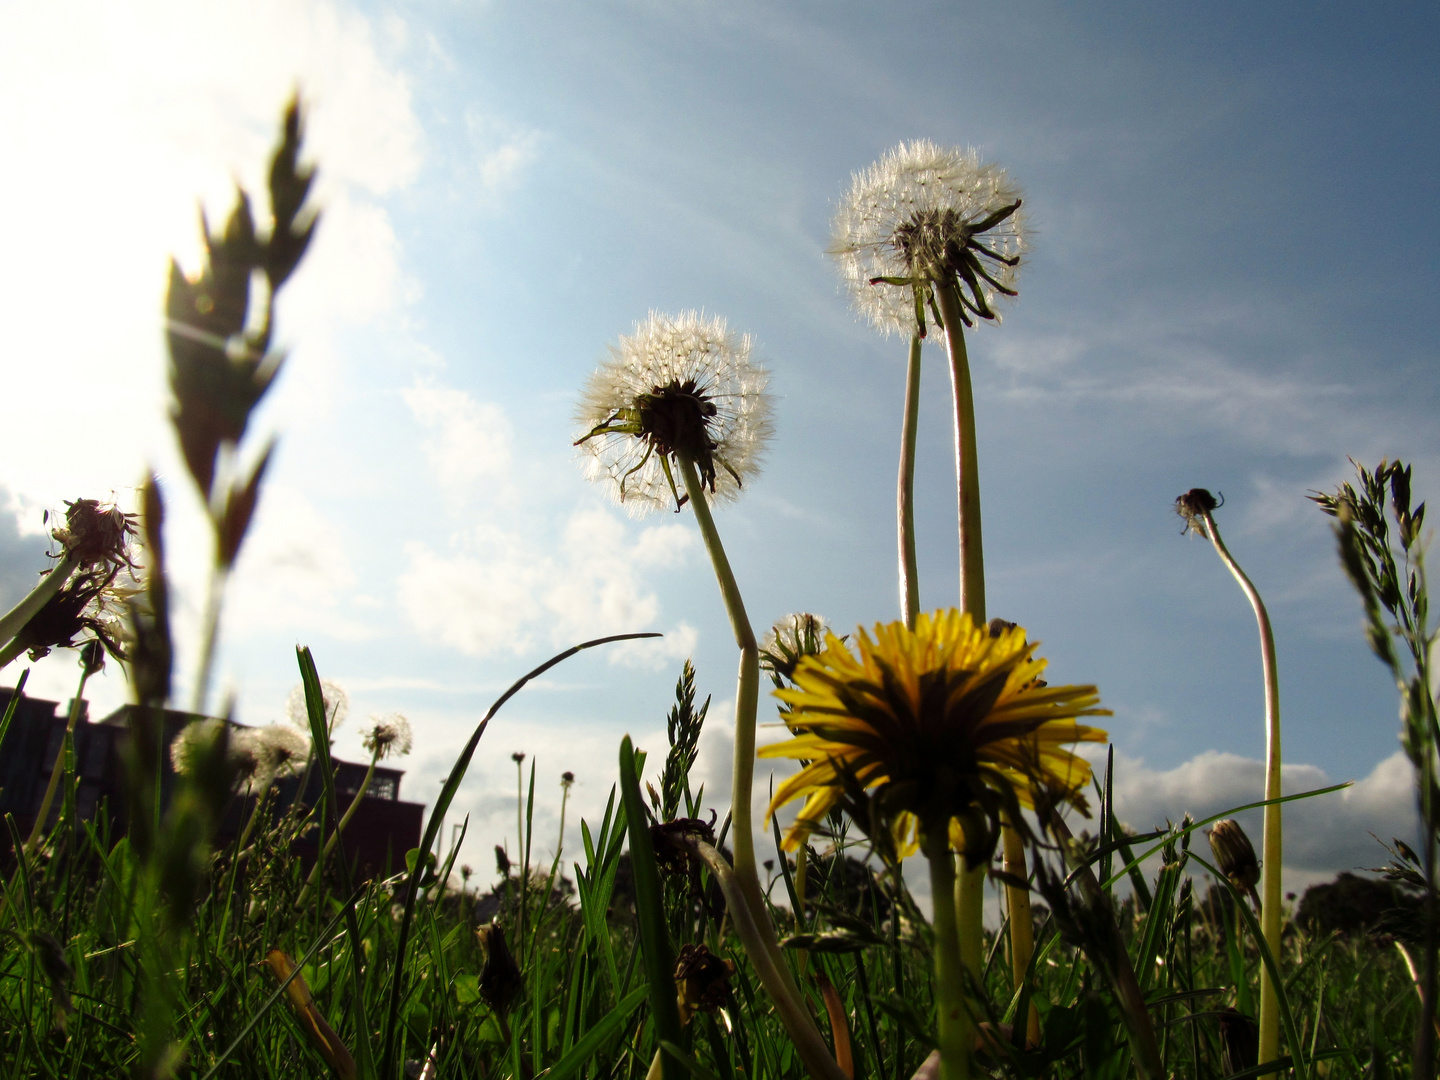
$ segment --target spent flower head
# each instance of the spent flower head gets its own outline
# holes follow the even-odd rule
[[[291,724],[275,723],[255,730],[254,737],[266,771],[273,778],[292,774],[300,769],[311,753],[311,742],[308,736]]]
[[[326,716],[327,731],[332,735],[343,723],[348,713],[349,702],[347,692],[336,683],[328,679],[321,679],[320,684]],[[299,683],[291,692],[287,700],[286,711],[291,722],[302,731],[310,731],[308,709],[304,685]]]
[[[406,756],[411,751],[413,743],[412,731],[408,719],[397,712],[383,716],[372,716],[363,730],[362,743],[365,749],[379,758]]]
[[[997,295],[1015,297],[1017,269],[1027,245],[1021,193],[1003,168],[981,161],[975,149],[942,147],[925,139],[898,145],[868,169],[853,175],[851,187],[836,209],[830,252],[837,260],[855,306],[876,327],[887,333],[926,336],[925,307],[934,311],[932,284],[945,281],[956,285],[962,320],[970,327],[972,317],[999,321],[994,305]]]
[[[137,532],[136,515],[125,513],[113,504],[105,504],[93,499],[79,499],[72,502],[67,501],[65,524],[51,530],[51,537],[62,546],[66,554],[74,556],[82,567],[101,566],[137,569],[132,550],[132,539]]]
[[[56,648],[75,648],[96,641],[114,658],[122,661],[128,658],[131,634],[126,617],[128,605],[143,589],[125,569],[103,563],[70,578],[29,620],[16,637],[16,642],[36,661]]]
[[[914,631],[901,622],[875,626],[873,638],[863,627],[855,636],[858,657],[832,632],[821,655],[804,658],[795,669],[792,687],[774,692],[791,709],[782,716],[796,738],[760,748],[759,756],[797,758],[809,763],[775,790],[769,813],[802,796],[806,801],[784,844],[792,850],[838,805],[866,814],[856,822],[880,845],[887,835],[900,854],[913,846],[917,828],[922,839],[942,829],[975,866],[988,859],[998,837],[1001,812],[1018,821],[1020,806],[1032,805],[1034,789],[1084,810],[1090,766],[1068,748],[1080,741],[1104,741],[1106,733],[1078,722],[1080,716],[1104,715],[1095,686],[1046,686],[1040,678],[1047,662],[1034,656],[1036,646],[1017,625],[993,635],[988,626],[976,626],[969,614],[953,609],[918,616]]]
[[[671,315],[654,313],[610,349],[611,359],[590,376],[575,418],[580,430],[576,443],[586,457],[589,478],[608,484],[616,498],[637,516],[654,509],[685,502],[677,487],[673,467],[680,457],[694,464],[703,487],[720,500],[735,499],[745,480],[756,472],[771,430],[771,402],[766,390],[769,374],[751,358],[752,339],[730,332],[724,320],[692,311]]]

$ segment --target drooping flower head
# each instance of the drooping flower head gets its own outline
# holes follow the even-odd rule
[[[93,499],[79,499],[66,502],[65,524],[51,530],[51,537],[62,545],[66,553],[75,556],[82,567],[105,566],[137,569],[132,550],[132,539],[137,532],[136,515],[123,512],[115,504],[105,504]]]
[[[335,682],[322,678],[320,685],[326,717],[327,731],[332,734],[341,726],[347,716],[349,703],[347,692]],[[310,726],[304,685],[300,684],[293,688],[287,700],[286,711],[291,723],[302,731],[310,731]]]
[[[372,716],[363,731],[362,742],[366,750],[380,758],[405,756],[411,751],[413,743],[412,731],[409,721],[398,712],[383,716]]]
[[[963,321],[970,327],[973,317],[997,321],[996,295],[1015,296],[1016,271],[1027,245],[1020,192],[1003,168],[981,161],[974,149],[944,148],[926,140],[900,144],[866,170],[853,175],[851,189],[836,208],[830,253],[836,257],[855,306],[875,326],[887,333],[926,335],[925,307],[933,309],[932,282],[955,282]]]
[[[854,636],[858,657],[832,633],[821,655],[804,658],[793,673],[794,687],[774,692],[791,710],[783,716],[796,738],[759,749],[760,756],[799,759],[810,763],[776,789],[769,813],[802,796],[806,801],[784,844],[794,849],[837,804],[853,805],[856,793],[868,793],[870,821],[856,822],[863,828],[881,823],[902,854],[913,845],[917,826],[921,837],[941,831],[960,843],[972,867],[988,859],[997,838],[1001,811],[1017,819],[1019,807],[1032,805],[1034,789],[1082,809],[1091,767],[1068,748],[1078,741],[1105,741],[1104,732],[1077,722],[1079,716],[1104,715],[1095,686],[1047,686],[1040,677],[1046,665],[1020,626],[976,626],[968,613],[951,610],[919,615],[913,632],[901,622],[875,625],[873,637],[862,628]]]
[[[657,508],[684,503],[672,467],[680,456],[693,463],[703,487],[721,501],[735,498],[747,477],[755,473],[771,430],[768,373],[751,359],[752,339],[731,333],[723,319],[691,311],[669,316],[653,312],[629,335],[610,348],[610,360],[590,376],[575,418],[580,429],[576,443],[587,457],[587,475],[610,486],[614,496],[636,516]]]

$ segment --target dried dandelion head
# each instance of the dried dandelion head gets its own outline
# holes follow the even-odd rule
[[[575,418],[580,429],[576,442],[587,459],[587,475],[610,488],[613,495],[635,515],[682,502],[672,468],[681,457],[695,466],[702,486],[719,500],[732,500],[757,469],[771,431],[771,402],[766,390],[769,374],[751,359],[752,339],[731,333],[724,320],[691,311],[673,315],[654,313],[610,349],[611,359],[591,376]]]
[[[976,150],[942,147],[926,139],[898,145],[868,169],[856,174],[835,215],[830,253],[836,258],[855,306],[873,325],[886,333],[926,336],[925,308],[932,305],[931,285],[942,281],[956,285],[961,317],[968,327],[974,318],[997,321],[996,296],[1015,297],[1017,270],[1027,246],[1021,192],[1003,168],[981,161]]]
[[[372,716],[363,731],[361,744],[377,759],[407,755],[412,750],[413,740],[410,722],[398,712],[384,716]]]
[[[136,515],[122,512],[115,504],[105,504],[93,499],[79,499],[72,502],[67,501],[65,524],[51,529],[51,537],[62,546],[66,554],[77,559],[81,567],[101,566],[136,569],[132,548],[132,539],[137,532]]]
[[[320,684],[325,712],[327,731],[332,735],[343,723],[348,713],[348,695],[342,687],[329,679],[321,679]],[[304,732],[310,730],[307,702],[304,685],[300,684],[292,690],[287,700],[286,713],[292,724]]]

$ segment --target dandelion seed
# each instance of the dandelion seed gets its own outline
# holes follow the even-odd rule
[[[413,743],[412,731],[408,720],[398,712],[380,717],[372,716],[362,734],[362,743],[366,750],[378,758],[406,756],[411,751]]]
[[[201,757],[214,743],[224,729],[225,721],[215,718],[206,718],[188,723],[176,736],[169,747],[172,767],[177,774],[188,775],[194,770]]]
[[[297,771],[309,757],[311,750],[310,738],[290,724],[276,723],[256,730],[254,735],[265,770],[272,779],[292,774]]]
[[[347,692],[335,682],[323,678],[320,683],[326,718],[327,731],[332,735],[343,723],[348,713],[349,702]],[[307,702],[304,685],[300,684],[292,690],[287,700],[286,713],[292,723],[302,731],[310,731]]]
[[[725,321],[692,311],[673,315],[654,313],[610,349],[611,360],[591,375],[575,418],[580,429],[576,444],[587,457],[588,477],[606,484],[620,503],[637,516],[661,507],[682,504],[673,469],[681,457],[695,465],[702,487],[720,501],[736,498],[746,479],[756,474],[771,429],[768,373],[751,359],[752,339],[729,332]]]
[[[899,145],[865,171],[856,174],[835,215],[830,253],[836,258],[855,306],[875,327],[889,334],[926,336],[925,309],[931,302],[930,283],[956,282],[963,323],[972,326],[971,317],[998,322],[997,296],[1014,297],[1018,265],[1027,246],[1020,190],[1001,167],[982,162],[974,149],[943,148],[926,139]]]

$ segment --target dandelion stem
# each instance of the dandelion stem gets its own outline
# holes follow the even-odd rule
[[[919,590],[914,513],[914,477],[919,405],[922,339],[912,335],[909,348],[897,497],[899,549],[900,596],[902,618],[907,628],[913,630],[919,607]]]
[[[79,566],[79,557],[68,552],[42,579],[31,592],[0,619],[0,643],[9,646],[26,625],[60,589]],[[11,661],[23,650],[6,648],[4,652],[5,658],[1,666]]]
[[[1266,608],[1256,588],[1228,551],[1215,525],[1211,512],[1205,509],[1200,515],[1208,535],[1218,555],[1237,581],[1253,608],[1258,624],[1265,692],[1266,736],[1266,765],[1265,798],[1273,801],[1281,798],[1281,753],[1279,691],[1273,631]],[[1270,802],[1264,809],[1261,879],[1261,929],[1267,944],[1278,965],[1281,955],[1282,908],[1281,903],[1282,838],[1282,806],[1277,802]],[[1258,1062],[1262,1064],[1279,1057],[1279,1005],[1276,990],[1267,970],[1261,969]],[[1297,1055],[1301,1048],[1291,1048]]]
[[[766,945],[763,928],[769,925],[768,921],[756,918],[735,871],[713,846],[692,838],[688,841],[696,853],[703,859],[725,897],[729,916],[759,976],[775,1003],[776,1009],[801,1058],[814,1080],[849,1080],[831,1055],[782,960],[771,952]]]
[[[986,608],[978,462],[973,393],[959,301],[953,280],[935,281],[934,288],[944,322],[954,397],[960,568],[960,607],[971,614],[977,626],[986,622]]]
[[[1009,909],[1013,988],[1017,990],[1025,980],[1034,950],[1033,921],[1028,888],[1010,884],[1007,880],[1005,887]],[[1003,871],[1009,877],[1022,881],[1029,880],[1023,838],[1006,820],[1002,825]],[[1029,1009],[1027,1024],[1027,1042],[1033,1045],[1039,1045],[1040,1031],[1038,1011],[1032,1002]]]
[[[681,454],[675,455],[684,485],[715,571],[730,622],[741,654],[735,708],[735,739],[732,799],[733,874],[755,930],[754,942],[746,942],[751,961],[763,975],[768,967],[778,974],[764,983],[784,1016],[793,1011],[798,1028],[789,1028],[793,1040],[820,1036],[784,963],[756,870],[751,811],[759,680],[758,645],[693,461]]]
[[[301,906],[312,890],[316,888],[325,864],[337,845],[341,835],[354,816],[367,792],[375,774],[382,747],[377,745],[366,773],[358,789],[325,845],[311,872],[301,893],[297,900],[297,907]]]
[[[929,863],[935,942],[937,1033],[941,1058],[941,1080],[969,1080],[974,1026],[966,998],[963,949],[957,910],[964,874],[958,882],[946,829],[929,829],[922,841],[924,853]]]
[[[38,845],[48,819],[64,768],[65,758],[65,743],[72,739],[84,705],[84,690],[93,668],[82,661],[80,678],[75,696],[72,701],[68,717],[65,737],[58,751],[51,774],[31,831],[25,846],[27,853],[33,853]]]

